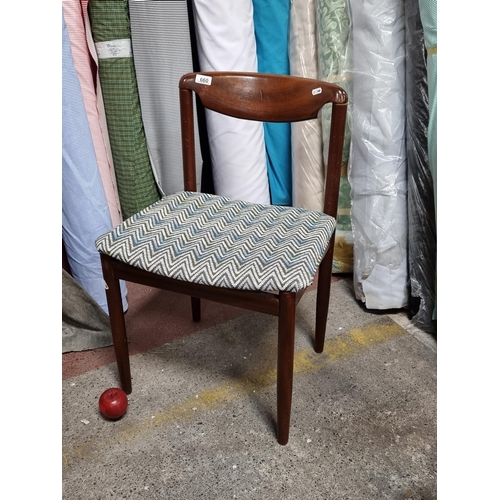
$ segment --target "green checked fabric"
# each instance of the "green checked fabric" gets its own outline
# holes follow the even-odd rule
[[[152,203],[158,201],[160,197],[153,174],[148,151],[143,124],[134,65],[130,47],[130,26],[127,0],[90,0],[88,8],[92,32],[99,59],[99,77],[102,89],[110,142],[113,158],[119,198],[124,220]]]
[[[346,90],[349,96],[349,88],[345,73],[346,69],[346,59],[350,25],[346,5],[346,0],[317,0],[317,27],[319,74],[320,79],[340,86]],[[344,139],[342,173],[341,174],[334,256],[332,272],[336,273],[353,272],[353,242],[351,222],[351,206],[350,187],[347,171],[351,138],[349,126],[347,119]],[[325,166],[327,161],[329,146],[329,139],[331,120],[331,104],[324,107],[321,112],[321,116],[323,140],[323,155]]]

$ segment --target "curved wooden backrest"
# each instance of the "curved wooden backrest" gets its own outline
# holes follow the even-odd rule
[[[207,73],[192,73],[182,76],[179,85],[179,89],[190,89],[198,94],[205,108],[243,119],[271,122],[290,122],[311,119],[317,116],[319,109],[328,102],[347,103],[347,94],[343,89],[335,85],[317,80],[283,75],[276,75],[257,73],[205,72]]]
[[[185,190],[196,191],[193,106],[192,91],[198,95],[205,108],[237,118],[267,122],[295,122],[316,118],[320,109],[327,103],[333,103],[330,142],[325,187],[325,203],[324,212],[336,217],[347,104],[348,98],[344,89],[328,82],[294,76],[259,73],[235,72],[200,72],[183,75],[179,83]]]

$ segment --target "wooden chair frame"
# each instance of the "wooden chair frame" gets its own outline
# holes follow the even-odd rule
[[[196,178],[193,92],[197,93],[205,108],[234,117],[265,122],[294,122],[316,118],[320,109],[326,104],[332,103],[330,143],[326,173],[324,213],[336,217],[338,200],[348,95],[342,88],[326,82],[290,76],[255,73],[213,72],[184,74],[179,83],[181,118],[184,184],[185,191],[196,191]],[[270,292],[237,290],[197,284],[168,278],[142,270],[119,261],[105,254],[101,254],[103,276],[107,286],[106,293],[115,354],[122,388],[129,395],[132,390],[128,344],[119,281],[120,279],[191,296],[193,321],[201,320],[200,299],[205,299],[271,315],[278,316],[277,381],[277,441],[284,446],[289,438],[293,377],[295,318],[296,307],[305,290],[296,293],[280,291],[276,294]],[[319,353],[323,351],[329,304],[335,231],[318,272],[314,350]]]

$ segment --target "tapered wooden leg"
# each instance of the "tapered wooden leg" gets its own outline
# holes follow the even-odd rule
[[[112,265],[112,259],[105,255],[101,254],[101,260],[103,276],[105,282],[107,286],[106,291],[110,322],[112,334],[115,355],[122,389],[129,395],[132,391],[130,366],[128,345],[121,293],[118,279],[114,275]]]
[[[191,297],[192,318],[194,322],[199,322],[201,319],[201,301],[199,298],[195,297]]]
[[[279,444],[283,445],[287,444],[289,436],[293,380],[294,345],[295,323],[295,293],[289,292],[280,292],[279,297],[279,309],[277,379],[277,437]]]
[[[334,244],[334,237],[332,237],[328,250],[319,268],[316,307],[316,323],[314,345],[314,350],[318,353],[323,352],[329,306],[329,305],[332,271],[332,267]]]

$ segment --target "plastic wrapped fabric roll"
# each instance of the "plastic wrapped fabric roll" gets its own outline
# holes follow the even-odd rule
[[[427,74],[428,78],[429,110],[428,143],[429,161],[434,183],[434,199],[436,205],[437,199],[437,0],[419,0],[419,4],[421,20],[424,32],[424,42],[427,49]]]
[[[271,2],[267,0],[253,0],[254,22],[258,69],[259,73],[289,74],[290,70],[288,50],[290,10],[290,0],[275,0]],[[289,123],[264,123],[264,134],[271,204],[291,206],[292,202],[291,138],[291,128]]]
[[[126,219],[160,198],[150,161],[144,130],[131,47],[128,8],[128,0],[90,0],[88,7],[91,28],[99,60],[99,79],[101,83],[119,196],[123,218]]]
[[[346,71],[346,59],[350,29],[349,18],[346,7],[346,0],[317,0],[317,29],[319,64],[319,78],[338,85],[345,89],[350,97],[351,91]],[[346,125],[343,153],[343,166],[341,176],[334,253],[332,272],[337,273],[349,273],[353,271],[353,237],[351,221],[351,199],[350,186],[348,178],[348,165],[351,137],[348,118]],[[323,159],[325,166],[328,157],[331,114],[331,104],[323,108],[321,115],[323,139]]]
[[[419,0],[420,14],[424,32],[424,39],[427,50],[427,67],[429,106],[428,145],[429,163],[433,179],[434,191],[434,206],[437,213],[437,0]],[[437,298],[433,313],[433,319],[437,320]]]
[[[63,240],[73,278],[78,282],[106,313],[108,312],[99,254],[95,247],[95,239],[112,228],[111,217],[97,163],[96,156],[82,94],[80,83],[74,65],[69,37],[66,27],[63,13],[62,20],[62,226]],[[124,307],[127,308],[125,283],[121,282],[121,288]]]
[[[351,82],[350,118],[351,140],[350,165],[348,171],[352,202],[351,215],[354,245],[353,281],[356,298],[364,302],[368,309],[387,309],[404,307],[408,304],[407,240],[407,175],[405,135],[405,49],[404,4],[398,0],[388,0],[382,3],[375,0],[349,1],[348,8],[351,27],[348,64]]]
[[[182,75],[193,71],[190,33],[186,0],[129,0],[129,7],[133,54],[143,122],[148,146],[152,161],[152,165],[160,190],[165,196],[184,189],[182,162],[182,150],[180,126],[179,81]],[[201,170],[202,162],[198,135],[195,134],[195,143],[198,189],[201,183]],[[196,115],[195,116],[195,130],[197,130]]]
[[[206,110],[207,128],[212,166],[213,179],[216,194],[258,203],[270,203],[270,198],[266,159],[263,124],[259,122],[240,120]],[[252,0],[194,0],[193,7],[200,66],[201,71],[235,71],[258,72],[253,14]]]
[[[322,152],[321,120],[316,119],[291,124],[292,170],[292,189],[293,205],[311,210],[324,211],[324,191],[325,173]],[[292,0],[290,15],[289,53],[290,75],[318,79],[318,60],[316,30],[316,0],[301,1],[297,0]]]
[[[109,141],[107,127],[105,123],[105,117],[104,108],[99,104],[93,74],[93,63],[87,43],[82,7],[79,0],[63,0],[62,4],[65,21],[70,41],[72,54],[75,67],[81,87],[86,112],[88,119],[98,165],[110,212],[113,225],[121,224],[122,218],[111,152],[109,148]]]
[[[424,331],[433,332],[435,328],[432,318],[435,302],[436,244],[436,235],[433,184],[429,163],[427,138],[428,134],[429,112],[426,58],[423,30],[420,15],[418,0],[405,0],[406,61],[406,134],[408,177],[408,251],[410,286],[409,309],[412,316],[412,323]]]

